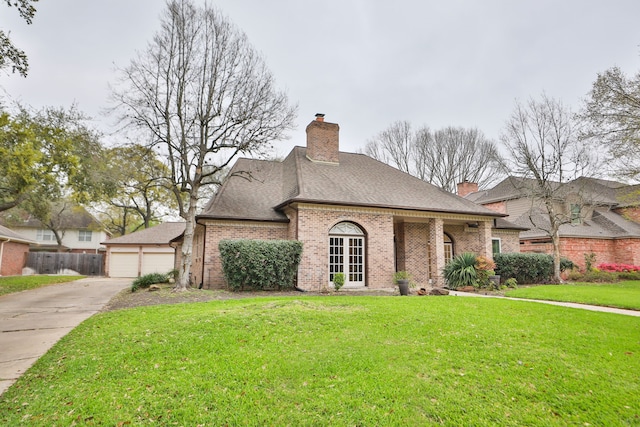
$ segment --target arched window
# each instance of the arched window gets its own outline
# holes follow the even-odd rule
[[[345,286],[365,286],[365,235],[361,228],[354,224],[349,222],[342,222],[335,225],[329,232],[329,280],[330,284],[333,282],[334,274],[340,272],[345,273]]]
[[[446,264],[452,260],[454,256],[454,252],[453,241],[450,236],[446,233],[444,233],[444,252],[445,264]]]

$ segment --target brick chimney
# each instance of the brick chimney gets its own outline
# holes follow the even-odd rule
[[[465,180],[464,182],[460,183],[457,184],[457,192],[458,196],[463,197],[464,197],[469,194],[477,192],[479,188],[477,183],[473,183]]]
[[[309,124],[306,129],[307,139],[307,149],[306,154],[309,159],[313,161],[339,164],[339,125],[334,123],[329,123],[324,121],[324,114],[316,114],[316,119]]]

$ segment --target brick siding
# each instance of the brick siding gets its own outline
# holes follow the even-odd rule
[[[431,276],[429,245],[430,243],[430,235],[429,224],[425,223],[404,223],[402,229],[404,234],[402,239],[398,239],[396,243],[399,251],[399,257],[402,261],[403,267],[398,266],[398,270],[405,270],[410,272],[413,281],[420,287],[428,287]]]
[[[640,207],[630,207],[628,208],[623,208],[615,209],[614,212],[633,222],[640,223]]]
[[[22,270],[25,265],[29,250],[29,245],[27,244],[15,242],[0,242],[2,246],[2,256],[0,272],[0,276],[22,275]]]
[[[218,245],[221,240],[228,239],[258,239],[262,240],[287,239],[288,224],[284,223],[254,222],[204,221],[204,227],[197,227],[194,240],[198,234],[198,239],[203,238],[203,255],[200,261],[194,264],[192,268],[192,276],[194,284],[202,283],[203,287],[209,289],[225,289],[227,285],[222,272],[222,265]]]
[[[306,129],[307,137],[307,155],[309,159],[316,161],[335,163],[339,163],[339,125],[334,123],[324,122],[323,120],[317,119],[309,124]]]
[[[499,238],[501,241],[501,253],[514,253],[520,252],[520,246],[519,231],[515,230],[493,230],[493,238]]]
[[[381,288],[393,286],[394,260],[394,240],[393,217],[390,213],[386,214],[361,212],[355,209],[346,209],[307,205],[300,205],[298,209],[298,240],[303,241],[303,254],[298,276],[298,287],[309,290],[319,290],[327,286],[329,282],[328,269],[328,238],[331,228],[341,222],[352,222],[359,226],[365,233],[365,277],[366,285],[372,288]]]
[[[395,222],[392,210],[357,208],[307,204],[297,204],[296,209],[289,207],[284,210],[290,220],[288,224],[267,222],[206,220],[196,228],[194,239],[194,259],[192,271],[192,280],[194,285],[202,284],[205,288],[226,288],[218,247],[219,242],[224,239],[297,239],[303,243],[303,252],[297,278],[297,287],[308,290],[321,290],[329,285],[328,259],[330,230],[339,222],[350,222],[359,226],[365,234],[365,284],[371,288],[385,288],[393,286],[393,273],[397,270],[408,270],[419,287],[443,284],[441,271],[444,266],[444,231],[448,232],[455,241],[455,249],[458,253],[468,251],[491,256],[491,221],[481,222],[478,228],[470,232],[462,225],[445,225],[443,219],[437,218],[425,219],[421,222]],[[516,246],[511,240],[517,241],[517,232],[510,234],[504,233],[503,246]]]
[[[560,241],[560,251],[562,256],[571,260],[582,269],[585,267],[585,254],[595,253],[596,258],[596,264],[605,263],[622,263],[636,265],[640,265],[640,239],[598,239],[580,238],[562,237]],[[553,254],[553,248],[550,241],[540,242],[525,240],[521,242],[520,248],[521,252],[529,252]]]
[[[507,207],[505,202],[503,201],[499,201],[501,202],[497,202],[484,204],[482,206],[493,211],[504,214],[507,214]]]

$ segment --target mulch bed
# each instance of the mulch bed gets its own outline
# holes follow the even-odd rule
[[[182,292],[174,292],[172,284],[159,284],[159,290],[151,291],[147,289],[141,289],[135,292],[126,289],[117,294],[101,311],[108,311],[145,306],[198,302],[204,302],[214,300],[222,300],[263,297],[282,297],[313,296],[354,295],[361,296],[386,296],[399,295],[397,289],[353,290],[343,289],[338,292],[327,292],[271,291],[234,292],[226,290],[189,289]]]

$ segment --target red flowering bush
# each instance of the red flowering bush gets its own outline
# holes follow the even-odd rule
[[[631,265],[627,264],[607,263],[603,263],[596,266],[600,271],[615,272],[640,272],[640,266]]]

